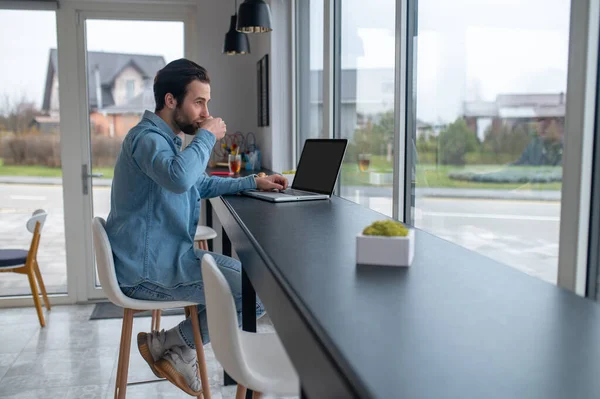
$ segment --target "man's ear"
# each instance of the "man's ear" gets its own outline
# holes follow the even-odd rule
[[[169,109],[173,109],[176,108],[177,104],[177,100],[175,98],[172,94],[173,93],[167,93],[165,96],[165,104]]]

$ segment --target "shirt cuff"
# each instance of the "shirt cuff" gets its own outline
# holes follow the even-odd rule
[[[243,190],[257,189],[255,178],[258,175],[254,174],[244,178],[243,185],[244,186]]]
[[[205,129],[199,129],[199,130],[194,138],[194,140],[196,140],[201,141],[206,143],[212,148],[216,142],[216,137],[209,131]]]

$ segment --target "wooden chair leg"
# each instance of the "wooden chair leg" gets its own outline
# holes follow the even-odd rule
[[[247,390],[243,385],[239,384],[237,385],[236,398],[237,399],[245,399]]]
[[[122,328],[119,349],[119,351],[117,367],[114,399],[117,399],[120,385],[121,377],[121,368],[123,356],[123,351],[125,347],[124,343],[127,333],[127,326],[128,322],[126,316],[127,314],[124,308],[124,314],[122,322]]]
[[[134,311],[131,309],[124,309],[124,314],[122,327],[121,340],[117,372],[117,378],[115,390],[115,399],[125,399],[126,395],[130,350],[133,322],[133,317]]]
[[[262,393],[258,392],[253,392],[253,399],[261,399],[262,397]]]
[[[37,288],[37,286],[34,275],[33,268],[27,269],[27,275],[29,282],[34,302],[41,327],[45,327],[45,322],[42,307]]]
[[[37,260],[34,263],[34,269],[35,273],[44,301],[47,311],[51,310],[51,306],[48,298],[44,282],[43,281],[39,267]]]
[[[199,375],[202,385],[202,391],[204,399],[211,399],[210,389],[209,384],[207,372],[206,362],[202,339],[201,338],[199,321],[198,316],[197,306],[185,307],[189,310],[192,322],[194,334],[194,341],[196,348],[198,365],[198,369]]]
[[[160,331],[158,330],[160,330],[161,310],[153,310],[152,313],[152,330]]]

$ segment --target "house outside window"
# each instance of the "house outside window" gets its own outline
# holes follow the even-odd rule
[[[132,79],[126,81],[126,96],[127,100],[131,100],[134,97],[135,93],[135,81]]]

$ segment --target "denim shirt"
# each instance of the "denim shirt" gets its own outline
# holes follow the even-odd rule
[[[107,234],[113,250],[117,279],[122,287],[131,287],[143,282],[150,282],[166,288],[172,288],[198,280],[200,263],[193,250],[194,237],[200,213],[200,200],[238,192],[256,187],[253,176],[238,179],[210,177],[204,173],[216,139],[208,130],[200,129],[188,146],[181,152],[182,141],[163,120],[152,112],[146,111],[142,119],[125,137],[115,165],[111,196],[111,208],[106,225]]]

